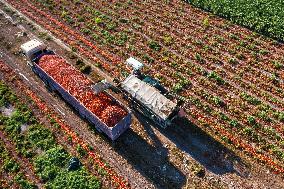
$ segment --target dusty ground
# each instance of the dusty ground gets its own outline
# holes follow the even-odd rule
[[[28,67],[25,63],[24,57],[18,54],[20,44],[31,38],[40,36],[48,45],[52,49],[62,56],[68,59],[70,63],[75,64],[76,59],[70,59],[70,52],[63,48],[57,41],[47,38],[45,32],[39,30],[32,24],[28,23],[18,16],[13,15],[13,20],[9,20],[2,12],[0,20],[0,50],[2,59],[8,64],[16,70],[26,84],[31,87],[41,97],[70,124],[74,130],[90,144],[99,150],[101,155],[117,173],[127,179],[133,188],[206,188],[210,187],[215,188],[283,188],[282,178],[271,173],[267,170],[254,162],[240,157],[240,152],[235,153],[223,146],[197,127],[191,124],[189,120],[177,120],[173,126],[165,130],[158,127],[134,111],[134,122],[131,128],[114,143],[110,142],[106,137],[98,133],[75,113],[57,94],[52,94],[45,88],[40,80]],[[100,78],[93,74],[93,79]]]

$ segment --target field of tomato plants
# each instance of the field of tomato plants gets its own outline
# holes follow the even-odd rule
[[[277,172],[284,172],[284,137],[284,99],[284,84],[283,80],[284,74],[283,44],[232,24],[225,20],[208,14],[192,7],[186,3],[175,1],[169,1],[161,6],[161,2],[155,0],[151,1],[135,1],[117,0],[112,2],[100,0],[96,1],[36,0],[29,1],[23,0],[18,1],[8,0],[11,5],[72,47],[72,49],[93,61],[95,65],[114,77],[122,78],[128,75],[129,71],[122,62],[130,56],[136,57],[145,63],[144,72],[158,79],[163,84],[182,98],[186,103],[184,107],[190,120],[219,140],[229,146],[245,151],[248,155],[264,163]]]
[[[8,108],[13,110],[8,114],[4,112],[8,111],[3,111],[0,116],[0,131],[3,142],[1,140],[1,165],[3,162],[3,170],[7,172],[5,176],[14,178],[15,184],[19,185],[23,188],[35,188],[36,186],[25,180],[25,174],[30,177],[31,182],[37,182],[37,187],[41,188],[43,183],[45,188],[62,188],[66,187],[85,188],[100,188],[101,185],[99,180],[88,172],[85,167],[81,166],[72,171],[67,169],[71,158],[71,156],[68,152],[64,150],[62,146],[57,144],[55,139],[51,131],[40,124],[26,105],[21,103],[14,93],[3,83],[0,83],[1,105],[1,109],[4,110]],[[4,145],[8,145],[19,160],[18,164],[14,159],[16,158],[10,158]],[[26,169],[29,168],[30,172],[22,173],[21,171]],[[10,184],[8,183],[2,183],[2,187]],[[19,167],[21,163],[23,167]]]
[[[283,19],[282,19],[284,15],[282,9],[283,11],[283,2],[276,0],[241,0],[234,1],[226,0],[217,1],[203,0],[184,0],[193,5],[205,10],[224,17],[238,24],[245,26],[263,34],[274,38],[279,40],[283,42],[284,40]]]

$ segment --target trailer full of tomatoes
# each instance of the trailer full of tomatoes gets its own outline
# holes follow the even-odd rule
[[[67,91],[89,110],[105,123],[107,126],[112,127],[116,125],[127,113],[120,105],[109,96],[103,92],[96,94],[93,92],[91,87],[93,83],[84,75],[69,64],[62,58],[56,55],[44,55],[39,59],[38,64],[42,69]]]

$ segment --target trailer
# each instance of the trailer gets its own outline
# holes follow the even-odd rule
[[[32,40],[22,45],[21,48],[23,52],[30,61],[29,65],[30,65],[34,73],[38,75],[45,84],[53,91],[57,91],[67,103],[68,103],[79,113],[81,117],[89,121],[98,131],[102,132],[108,136],[111,140],[115,140],[131,126],[131,111],[121,103],[121,102],[105,91],[101,91],[110,98],[114,101],[122,108],[127,112],[127,115],[120,120],[117,124],[112,127],[107,125],[97,116],[93,113],[87,108],[77,99],[72,95],[61,85],[57,81],[38,65],[38,63],[43,56],[54,55],[56,54],[52,51],[48,51],[44,45],[40,41]]]

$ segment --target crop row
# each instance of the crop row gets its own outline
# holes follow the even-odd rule
[[[102,6],[97,8],[97,9],[102,10],[108,9],[108,14],[113,16],[113,20],[117,20],[122,19],[118,16],[121,15],[128,16],[129,24],[130,26],[134,19],[135,24],[139,26],[140,36],[146,34],[156,41],[159,41],[154,45],[160,49],[163,54],[168,54],[159,61],[166,61],[162,59],[167,58],[168,62],[170,60],[178,65],[186,61],[184,60],[203,64],[207,62],[208,65],[200,65],[212,71],[220,72],[220,75],[225,75],[226,78],[226,71],[233,74],[236,72],[236,68],[230,64],[240,61],[237,66],[238,70],[244,70],[246,73],[252,71],[251,75],[255,77],[255,75],[260,75],[258,82],[251,82],[261,88],[269,89],[272,87],[265,86],[262,84],[271,83],[270,79],[265,75],[261,73],[253,67],[247,66],[244,67],[240,65],[247,63],[239,60],[235,57],[231,57],[225,58],[227,44],[218,45],[218,47],[211,47],[207,45],[205,46],[211,50],[209,51],[202,51],[197,44],[201,42],[205,45],[209,43],[209,41],[204,41],[200,40],[200,34],[200,30],[195,30],[196,26],[188,28],[194,28],[195,32],[191,31],[187,32],[191,35],[184,35],[185,31],[176,30],[177,27],[171,27],[164,29],[165,25],[159,26],[165,22],[171,19],[163,20],[157,20],[156,18],[157,14],[153,14],[153,16],[144,16],[148,13],[143,11],[151,9],[151,7],[148,7],[135,12],[135,8],[131,14],[131,12],[133,5],[128,7],[126,12],[125,9],[114,9],[119,13],[111,12],[110,14],[110,9],[113,7],[106,3]],[[283,95],[280,89],[284,86],[278,87],[271,92],[277,95]],[[96,9],[89,8],[97,6],[93,1],[90,7],[84,5],[84,9],[96,11]],[[172,60],[166,57],[173,57],[177,56],[177,52],[182,61]],[[82,15],[87,19],[92,19],[92,14],[86,14],[86,13]],[[189,41],[185,39],[190,38],[195,35],[199,35],[194,38],[193,37],[194,41]],[[190,43],[195,44],[190,46],[190,50],[183,48],[187,47]],[[223,65],[214,66],[214,64],[210,64],[210,62],[215,63],[219,63]],[[214,51],[219,47],[224,47],[219,49],[217,55]],[[155,51],[151,54],[160,54],[160,51],[155,52]],[[119,30],[121,28],[116,26],[115,30]],[[137,15],[133,18],[130,18],[133,14]],[[170,29],[177,31],[173,31],[169,34]],[[147,44],[147,40],[142,43]],[[220,69],[220,67],[224,67],[226,69]],[[244,82],[247,78],[240,81]],[[138,39],[132,40],[137,42]],[[229,41],[224,39],[221,41]],[[252,57],[247,57],[248,60]],[[263,85],[258,85],[259,82]],[[251,84],[246,82],[245,82],[245,84]],[[139,18],[139,21],[135,21]],[[95,27],[92,24],[91,27]],[[220,43],[220,40],[216,42]],[[171,43],[168,46],[167,43]],[[265,77],[266,81],[263,81]],[[196,57],[197,61],[194,60]],[[90,13],[93,11],[88,11]],[[116,21],[115,24],[118,25]],[[134,33],[136,33],[134,28]],[[284,96],[280,97],[280,99]]]
[[[235,43],[238,43],[238,40],[232,40],[235,38],[225,38],[222,32],[214,30],[207,31],[206,27],[196,24],[191,24],[197,19],[190,18],[191,23],[187,20],[184,20],[184,17],[177,17],[181,21],[177,22],[174,18],[178,16],[171,14],[166,14],[161,17],[158,13],[164,10],[169,12],[173,12],[172,10],[168,10],[165,6],[160,10],[156,10],[160,8],[155,6],[151,3],[147,2],[139,3],[132,4],[128,6],[122,3],[117,3],[117,6],[111,6],[110,4],[103,1],[99,3],[91,1],[91,6],[84,5],[84,8],[88,10],[91,13],[89,10],[93,10],[96,8],[101,11],[106,9],[107,14],[110,15],[116,14],[119,15],[123,15],[122,19],[128,20],[128,23],[135,22],[132,27],[139,30],[145,32],[144,28],[149,28],[153,29],[157,33],[164,33],[160,35],[167,44],[172,47],[172,45],[179,44],[180,45],[174,48],[177,50],[183,49],[188,46],[188,43],[193,43],[194,36],[198,35],[198,40],[197,42],[205,45],[205,47],[218,52],[220,54],[221,52],[223,56],[219,57],[221,61],[225,54],[229,54],[234,51],[242,51],[247,49],[243,48],[232,49]],[[239,59],[236,57],[249,58],[250,54],[254,48],[246,50],[245,54],[237,54],[237,57],[233,56],[228,58],[228,60],[237,62],[233,59]],[[83,15],[80,15],[79,19],[85,18],[84,19],[88,20],[86,16],[86,12],[82,12]],[[74,20],[75,24],[79,20],[69,15],[69,18]],[[116,26],[114,30],[117,30],[119,24],[115,23],[116,24],[108,24],[112,26]],[[66,6],[67,3],[59,3],[55,5],[57,7],[61,5]],[[249,42],[244,41],[240,41],[245,45]],[[200,34],[200,29],[204,34],[202,37]],[[154,29],[161,25],[162,26],[158,30]],[[214,49],[208,45],[209,43],[213,45]],[[261,49],[261,51],[268,53],[265,49]],[[103,3],[103,8],[98,6]],[[106,21],[103,18],[100,22]],[[234,55],[238,52],[234,52],[234,53],[230,55]],[[80,4],[76,4],[77,8]],[[179,39],[179,43],[175,41]],[[215,47],[214,44],[219,44]],[[154,15],[152,16],[145,16],[147,15]],[[88,21],[92,23],[92,20]],[[176,27],[170,27],[174,25]],[[112,9],[114,11],[109,11]],[[183,25],[187,24],[188,26]]]
[[[123,181],[121,177],[117,176],[115,172],[110,168],[102,161],[100,159],[97,154],[95,154],[83,140],[79,138],[75,132],[71,130],[69,126],[65,124],[63,120],[58,117],[57,116],[57,115],[51,112],[46,104],[40,99],[31,91],[28,90],[27,93],[30,97],[43,112],[51,115],[51,117],[66,133],[66,138],[71,137],[72,141],[73,141],[78,144],[86,151],[90,158],[92,158],[97,165],[102,169],[106,171],[111,177],[115,183],[116,184],[117,184],[119,188],[128,188],[127,184]]]

